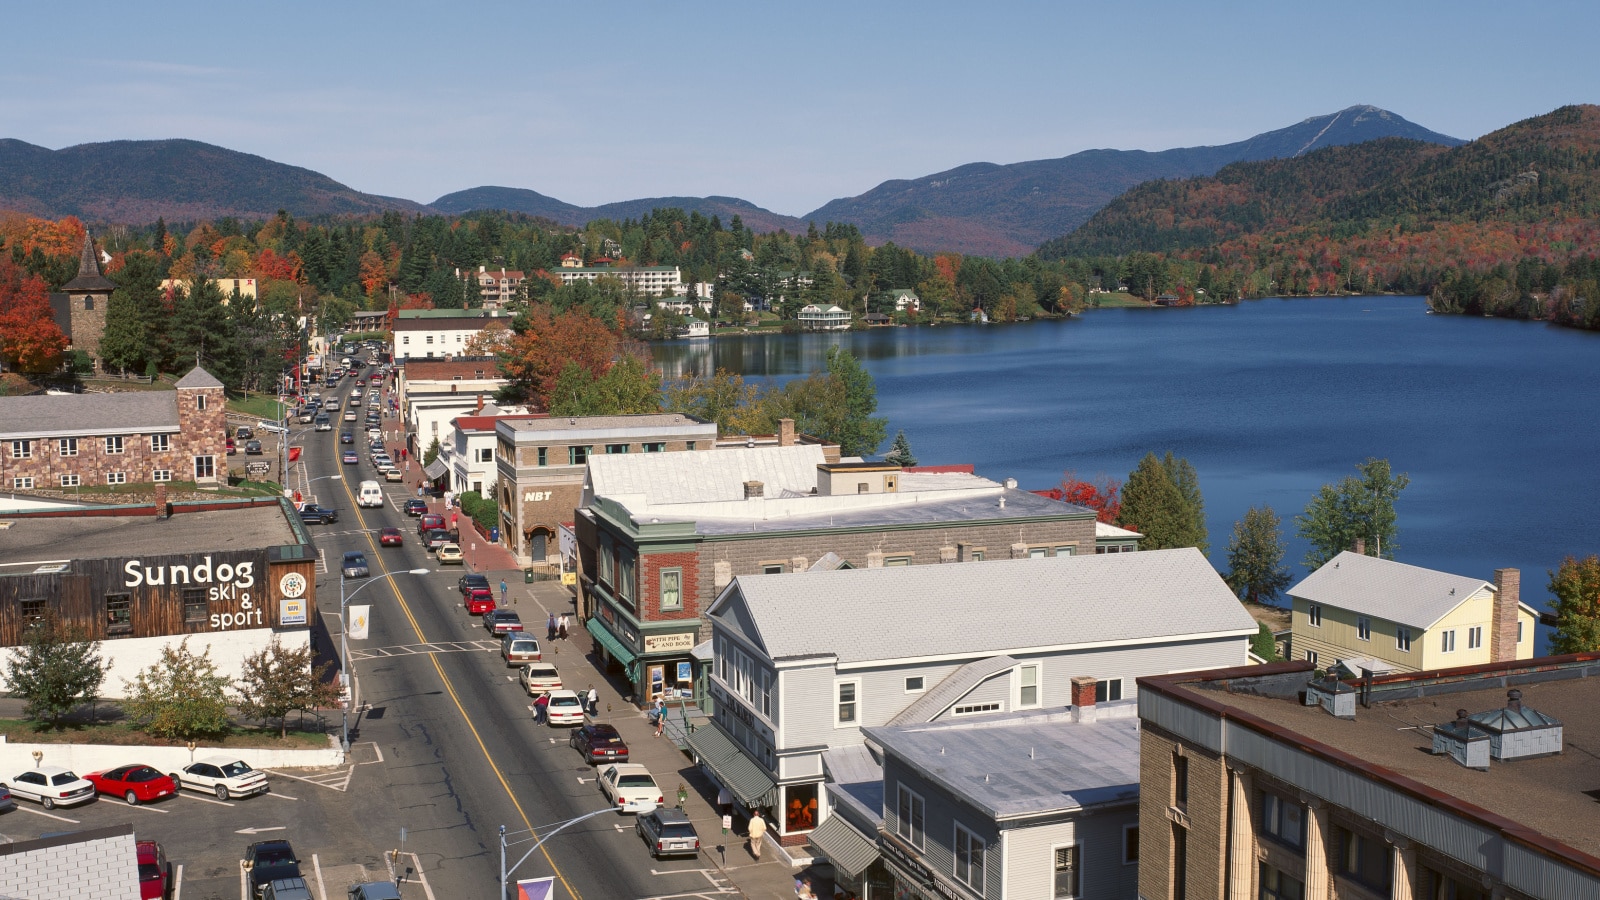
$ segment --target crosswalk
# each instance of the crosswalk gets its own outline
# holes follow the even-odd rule
[[[444,641],[375,648],[354,649],[350,651],[353,660],[387,659],[410,656],[423,656],[440,653],[461,652],[497,652],[501,646],[500,642],[488,640],[472,640],[470,641]]]

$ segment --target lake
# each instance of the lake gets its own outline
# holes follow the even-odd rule
[[[1094,310],[1077,319],[1008,325],[889,328],[860,332],[796,335],[767,334],[656,344],[651,350],[668,375],[721,368],[756,379],[785,379],[820,368],[826,348],[841,344],[861,359],[874,377],[890,437],[903,428],[921,464],[974,463],[979,474],[1036,489],[1055,486],[1069,468],[1083,478],[1106,472],[1123,481],[1146,452],[1171,450],[1195,464],[1205,499],[1213,563],[1224,569],[1231,527],[1251,505],[1271,505],[1283,519],[1295,579],[1306,574],[1293,520],[1321,485],[1342,478],[1367,457],[1384,457],[1412,478],[1399,503],[1398,560],[1489,581],[1498,566],[1523,570],[1523,600],[1543,609],[1549,571],[1565,556],[1600,552],[1600,482],[1594,455],[1600,436],[1600,334],[1506,320],[1429,315],[1420,296],[1252,300],[1230,307]]]

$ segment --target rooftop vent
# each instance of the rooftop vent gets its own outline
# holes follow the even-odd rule
[[[1563,748],[1563,724],[1558,720],[1523,705],[1521,690],[1512,689],[1507,692],[1507,704],[1504,708],[1483,712],[1470,716],[1471,724],[1488,734],[1491,758],[1501,760],[1530,758],[1560,754]]]
[[[1329,673],[1324,679],[1311,681],[1307,684],[1304,702],[1307,706],[1320,705],[1330,714],[1340,718],[1354,719],[1357,697],[1356,688],[1339,680],[1336,674]]]
[[[1434,730],[1432,752],[1439,755],[1448,755],[1462,766],[1486,771],[1490,763],[1490,736],[1471,722],[1466,709],[1459,709],[1453,722],[1436,726]]]

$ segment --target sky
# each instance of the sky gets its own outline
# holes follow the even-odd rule
[[[1290,2],[877,2],[741,3],[614,0],[601,4],[507,0],[440,3],[283,0],[272,4],[82,1],[8,3],[0,76],[0,135],[52,148],[117,139],[190,138],[316,170],[361,191],[429,202],[444,194],[480,185],[521,186],[583,207],[643,197],[734,195],[776,212],[802,216],[832,199],[860,195],[887,179],[920,177],[974,161],[1008,163],[1101,148],[1152,150],[1231,142],[1360,103],[1378,105],[1432,130],[1468,139],[1566,104],[1600,102],[1600,2],[1358,1],[1321,4]]]

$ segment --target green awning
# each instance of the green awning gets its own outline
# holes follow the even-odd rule
[[[695,755],[739,801],[747,806],[773,806],[777,800],[775,781],[715,723],[708,721],[689,733],[686,740],[690,749]]]
[[[611,658],[623,665],[628,672],[630,678],[634,677],[636,654],[632,649],[623,644],[596,618],[591,618],[586,621],[586,628],[591,634],[608,652]]]
[[[827,856],[835,867],[843,870],[853,878],[857,878],[881,856],[877,845],[845,820],[841,815],[835,813],[824,820],[809,836],[810,841]]]

